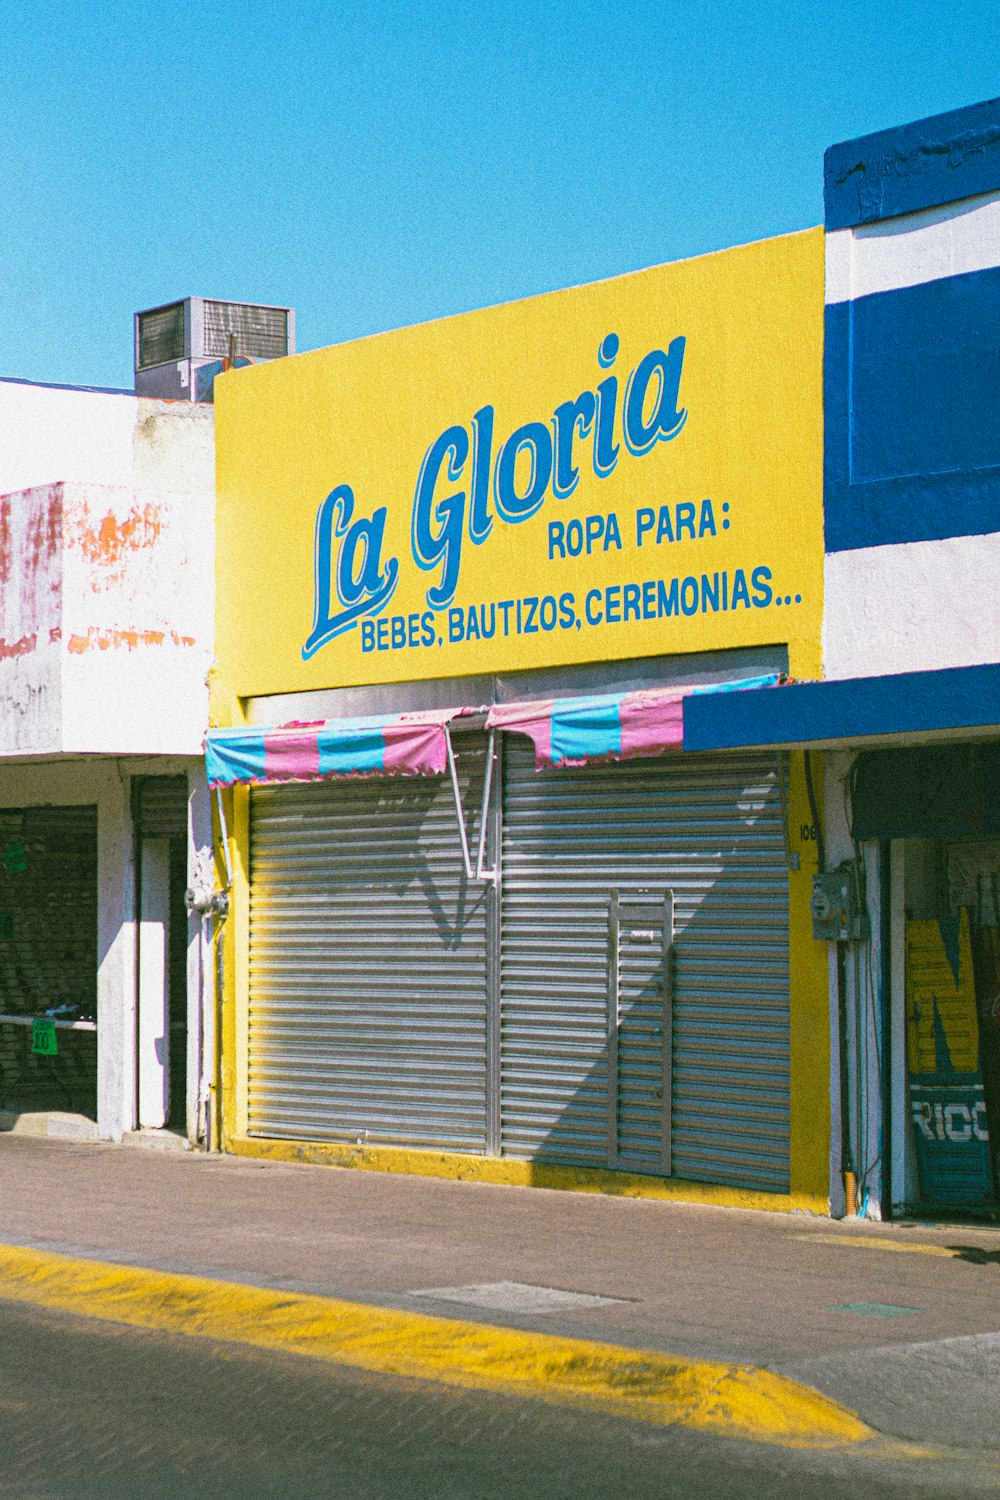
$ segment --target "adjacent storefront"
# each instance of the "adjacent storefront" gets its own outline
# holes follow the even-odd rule
[[[904,1209],[915,1211],[954,1209],[975,1212],[996,1207],[995,1143],[1000,1140],[1000,801],[996,794],[1000,749],[996,740],[863,752],[852,766],[852,823],[856,839],[883,841],[895,866],[894,948],[898,949],[896,1006],[904,1039],[896,1070],[905,1101],[896,1156],[904,1166],[894,1194]]]
[[[812,902],[816,938],[830,945],[831,1005],[839,1033],[832,1058],[834,1159],[842,1176],[845,1209],[869,1215],[996,1215],[999,1166],[995,1143],[1000,1137],[1000,801],[998,797],[1000,666],[987,665],[786,686],[772,695],[749,692],[731,696],[723,712],[720,700],[691,700],[685,742],[703,753],[810,745],[813,764],[825,761],[825,805],[817,825],[824,875],[818,876]]]
[[[224,940],[224,1133],[229,1148],[457,1173],[647,1191],[824,1208],[828,1201],[829,1020],[825,956],[809,935],[810,815],[797,753],[686,754],[683,718],[692,694],[730,695],[818,671],[821,606],[821,235],[806,233],[314,353],[217,381],[219,640],[207,769],[218,798],[220,863],[234,898]]]

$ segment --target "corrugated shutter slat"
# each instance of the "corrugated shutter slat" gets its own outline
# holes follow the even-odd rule
[[[672,1172],[680,1177],[781,1190],[788,1187],[789,1103],[788,889],[776,761],[771,757],[676,757],[537,773],[527,742],[511,736],[505,750],[502,907],[502,1146],[509,1154],[602,1165],[608,1161],[608,915],[611,892],[674,891],[676,937],[672,1018]],[[659,1143],[650,1129],[657,1101],[659,1057],[655,1018],[650,960],[633,951],[638,999],[625,1006],[618,1044],[617,1108],[620,1166],[657,1172]]]
[[[465,880],[451,784],[447,779],[377,779],[254,790],[251,802],[250,1130],[253,1135],[391,1143],[475,1152],[486,1150],[486,890]],[[463,735],[455,739],[467,813],[475,828],[485,746],[482,736]]]

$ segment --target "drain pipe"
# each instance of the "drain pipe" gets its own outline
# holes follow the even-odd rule
[[[221,1150],[221,1119],[220,1102],[221,1090],[220,1083],[221,1049],[218,1042],[221,1033],[221,1005],[224,981],[224,917],[228,914],[229,904],[228,893],[219,893],[225,906],[219,910],[217,919],[214,924],[216,956],[213,1016],[213,1046],[211,1056],[211,1079],[209,1085],[209,1149],[215,1151]]]
[[[216,1099],[217,1093],[217,1071],[218,999],[221,993],[222,922],[229,909],[228,891],[214,892],[200,886],[192,886],[185,893],[185,903],[189,911],[196,912],[200,920],[199,943],[200,1069],[197,1108],[197,1131],[206,1151],[215,1150],[218,1131]],[[217,959],[214,974],[210,957],[214,937]]]
[[[200,920],[199,960],[201,1047],[197,1127],[207,1152],[219,1149],[221,1138],[219,1111],[219,1019],[223,986],[224,921],[229,912],[232,869],[228,844],[228,832],[220,788],[216,788],[221,843],[226,874],[226,884],[223,890],[215,892],[207,882],[189,887],[185,893],[185,905],[189,911],[197,914]],[[211,955],[213,940],[215,945],[215,964],[213,969]]]
[[[839,1044],[841,1139],[841,1164],[846,1202],[845,1217],[852,1218],[857,1216],[858,1202],[857,1176],[850,1130],[850,1096],[848,1070],[849,1053],[846,1018],[846,945],[839,940],[836,945],[837,953],[837,991]]]

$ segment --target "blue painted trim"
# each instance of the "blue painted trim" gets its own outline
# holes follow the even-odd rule
[[[825,317],[824,376],[824,513],[827,552],[1000,531],[1000,387],[996,378],[998,321],[1000,317],[1000,268],[989,268],[827,306]]]
[[[925,475],[861,484],[844,484],[828,477],[824,489],[825,551],[829,553],[893,544],[937,540],[961,536],[977,536],[1000,532],[1000,467],[992,467],[972,474]]]
[[[685,697],[684,704],[684,751],[695,751],[846,741],[897,734],[1000,726],[1000,663],[945,670],[792,685],[742,693]]]
[[[824,155],[825,226],[829,230],[851,227],[940,205],[1000,189],[1000,100],[994,99],[831,146]]]

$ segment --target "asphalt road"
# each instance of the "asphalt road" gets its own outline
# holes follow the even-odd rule
[[[273,1355],[205,1340],[143,1331],[0,1302],[0,1495],[5,1500],[181,1500],[357,1497],[362,1500],[473,1500],[500,1497],[588,1500],[609,1497],[751,1497],[755,1500],[854,1497],[877,1485],[883,1500],[899,1497],[994,1497],[1000,1490],[1000,1459],[955,1451],[931,1459],[853,1449],[831,1454],[805,1453],[705,1436],[507,1397],[485,1395],[358,1373],[292,1356]]]

